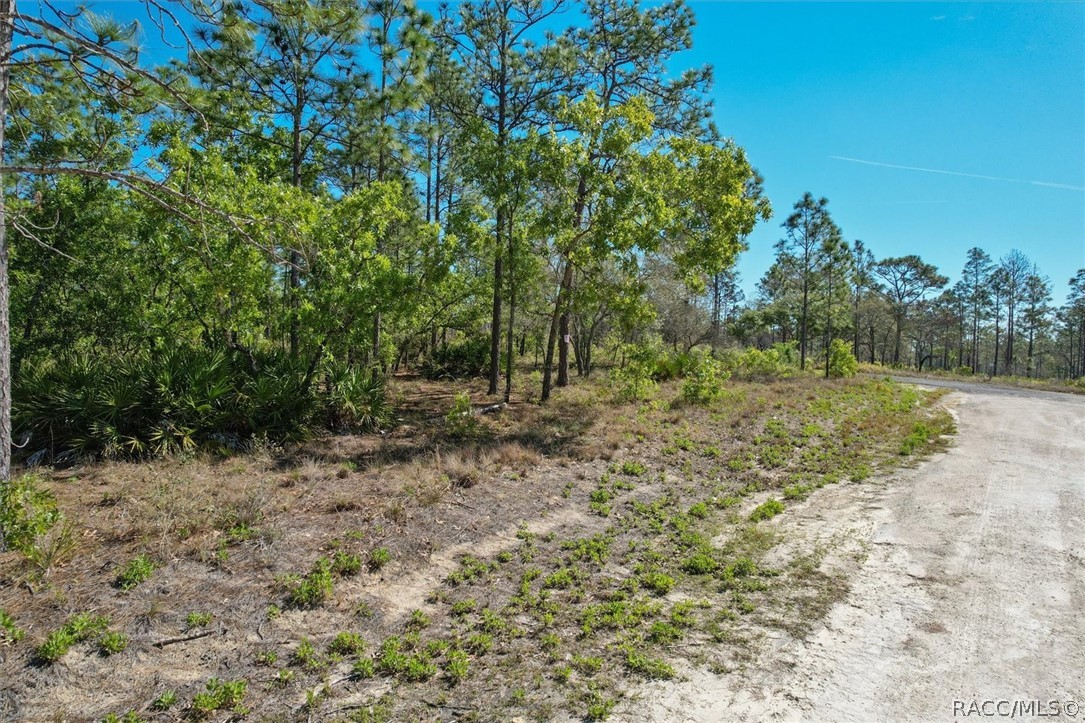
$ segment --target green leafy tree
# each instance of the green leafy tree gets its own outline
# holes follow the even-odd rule
[[[646,104],[651,132],[644,135],[658,145],[674,134],[714,140],[714,130],[706,124],[710,106],[706,94],[711,78],[710,68],[702,67],[679,73],[671,72],[675,56],[691,46],[694,20],[688,5],[679,1],[646,8],[635,0],[588,0],[583,7],[589,25],[569,34],[578,50],[576,101],[586,101],[596,108],[596,125],[589,127],[559,118],[558,128],[567,133],[578,133],[577,145],[580,159],[566,179],[573,192],[564,194],[570,207],[560,216],[566,220],[571,233],[561,234],[552,254],[557,261],[559,284],[547,340],[544,365],[542,400],[546,400],[551,393],[555,347],[558,352],[557,385],[568,384],[569,321],[580,241],[594,223],[591,199],[600,175],[622,172],[605,144],[611,136],[605,130],[610,123],[623,123],[620,109],[635,101]]]
[[[824,349],[826,355],[825,378],[830,378],[831,355],[830,343],[837,340],[833,340],[833,309],[846,304],[847,280],[851,274],[853,259],[850,248],[840,235],[839,228],[823,241],[820,257],[821,274],[824,283],[825,329]],[[837,304],[837,297],[842,297]]]
[[[784,221],[785,237],[776,244],[778,255],[789,257],[789,262],[796,270],[801,297],[798,319],[799,327],[800,369],[804,370],[807,355],[811,297],[818,282],[818,268],[824,244],[839,232],[828,211],[828,198],[815,199],[808,191],[795,205],[793,213]]]
[[[191,70],[206,92],[204,112],[228,142],[269,147],[282,162],[271,168],[279,170],[277,177],[297,188],[313,188],[319,174],[319,159],[325,156],[337,115],[333,110],[365,79],[355,61],[362,17],[357,3],[350,0],[273,0],[257,3],[228,3],[214,23],[199,27],[197,35],[207,46],[192,55]],[[299,352],[300,297],[301,275],[308,268],[300,237],[283,239],[290,262],[286,291],[291,311],[288,328],[290,354],[296,357]]]
[[[966,263],[962,271],[960,283],[962,286],[961,295],[964,300],[971,327],[971,346],[969,366],[975,371],[979,369],[979,335],[981,322],[985,320],[990,302],[990,277],[993,265],[988,254],[978,247],[969,249]]]
[[[948,278],[939,274],[936,267],[923,261],[916,255],[890,258],[879,261],[874,267],[874,274],[881,279],[883,286],[880,293],[889,304],[894,322],[893,362],[899,364],[903,331],[910,314],[929,293],[942,287],[948,282]]]
[[[552,17],[566,8],[565,1],[545,2],[538,0],[486,0],[478,3],[463,3],[454,10],[443,9],[440,32],[445,48],[455,60],[467,93],[448,93],[444,109],[464,129],[459,143],[475,158],[465,175],[466,180],[477,186],[493,210],[493,266],[489,394],[497,394],[500,369],[500,344],[503,324],[502,305],[505,288],[505,262],[515,251],[510,204],[524,183],[513,146],[528,131],[546,124],[545,106],[567,90],[574,68],[562,45],[551,42],[539,47],[535,37],[543,34]]]

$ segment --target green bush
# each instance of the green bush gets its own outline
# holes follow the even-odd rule
[[[11,642],[17,642],[24,637],[25,631],[18,627],[16,621],[4,610],[0,609],[0,645]]]
[[[657,351],[654,369],[652,376],[655,381],[663,382],[687,376],[698,362],[698,355],[687,352],[661,353]]]
[[[428,379],[459,379],[483,376],[489,368],[490,338],[481,336],[467,339],[438,347],[422,361],[420,371]]]
[[[106,632],[99,638],[99,648],[102,655],[107,657],[124,651],[127,647],[129,643],[129,639],[124,633],[118,632]]]
[[[0,483],[0,531],[8,547],[26,554],[32,549],[36,539],[50,531],[63,518],[57,507],[55,496],[51,491],[40,487],[40,478],[34,475],[24,475],[5,484]]]
[[[851,377],[855,375],[858,369],[858,363],[848,343],[840,339],[833,339],[830,346],[828,362],[829,376],[837,378]]]
[[[720,398],[724,393],[723,383],[730,377],[730,373],[723,369],[722,364],[710,355],[704,354],[698,354],[693,357],[693,361],[688,370],[681,388],[681,399],[686,403],[698,405],[708,405]]]
[[[191,705],[194,716],[200,719],[210,717],[215,711],[228,710],[241,716],[247,712],[242,704],[247,692],[247,680],[223,681],[217,678],[212,678],[207,683],[205,692],[197,693],[194,697]]]
[[[314,564],[312,569],[308,575],[301,579],[293,578],[293,587],[288,598],[288,604],[295,608],[311,608],[322,604],[332,595],[334,588],[332,573],[332,564],[327,558],[321,557]]]
[[[780,378],[792,376],[798,369],[797,345],[793,342],[774,344],[771,348],[764,350],[750,348],[743,352],[731,352],[724,355],[722,361],[723,368],[735,377],[754,380]]]
[[[97,457],[140,457],[206,450],[240,450],[263,438],[277,442],[302,439],[317,427],[372,429],[386,422],[389,415],[383,381],[373,373],[333,365],[314,369],[304,359],[293,359],[281,350],[249,353],[179,346],[162,351],[121,356],[75,354],[24,363],[13,384],[13,428],[16,436],[29,438],[25,453],[30,463],[58,462]]]
[[[324,425],[330,429],[342,429],[358,431],[372,431],[388,424],[392,417],[391,408],[387,400],[385,381],[375,370],[364,370],[344,365],[336,365],[328,371],[324,404],[325,414]]]
[[[470,396],[465,391],[456,395],[452,406],[445,416],[445,424],[447,432],[450,436],[463,438],[475,436],[478,432],[480,427],[478,418],[475,416]]]
[[[643,401],[651,398],[657,390],[656,376],[660,354],[658,345],[646,343],[644,344],[630,344],[623,347],[625,364],[611,371],[611,383],[615,396],[621,401]]]

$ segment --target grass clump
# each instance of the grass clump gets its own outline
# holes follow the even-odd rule
[[[144,553],[129,561],[118,575],[114,583],[116,587],[123,591],[131,590],[151,577],[157,566],[153,560]]]
[[[334,655],[348,656],[361,654],[366,648],[365,642],[361,635],[356,633],[344,632],[340,632],[329,645],[328,652]]]
[[[451,650],[448,654],[445,666],[445,673],[447,677],[452,684],[457,684],[466,678],[468,674],[470,665],[468,656],[463,650]]]
[[[670,623],[665,621],[656,621],[651,624],[648,633],[648,639],[654,643],[663,645],[676,642],[680,640],[685,636],[681,629]]]
[[[640,584],[657,595],[664,595],[670,592],[675,586],[676,582],[674,578],[666,574],[655,571],[649,571],[641,575],[638,579]]]
[[[36,539],[50,531],[63,518],[57,507],[55,495],[49,490],[40,486],[41,480],[37,475],[23,475],[0,486],[0,526],[7,546],[25,554],[32,548]]]
[[[191,708],[195,718],[207,718],[217,711],[228,710],[237,715],[245,715],[248,711],[242,704],[247,692],[247,681],[242,679],[231,681],[223,681],[217,678],[212,678],[207,682],[205,691],[196,694],[193,699]]]
[[[352,677],[356,679],[368,679],[374,676],[376,672],[376,666],[374,660],[370,658],[361,658],[352,665]]]
[[[626,656],[625,665],[628,670],[649,679],[669,680],[676,676],[675,668],[661,660],[651,658],[639,652],[629,651]]]
[[[773,497],[754,509],[749,516],[749,520],[754,522],[771,519],[785,510],[783,503]]]
[[[342,551],[336,551],[332,560],[332,572],[337,575],[342,577],[355,575],[360,571],[362,563],[360,556],[353,554],[346,553]]]
[[[569,551],[569,559],[573,562],[584,560],[589,560],[601,566],[606,562],[609,555],[611,542],[610,538],[604,535],[596,535],[590,538],[582,538],[566,541],[561,544],[561,548]]]
[[[129,643],[129,639],[124,633],[118,632],[105,632],[99,639],[99,649],[101,654],[107,657],[124,651],[127,647]]]
[[[62,628],[52,632],[37,650],[36,655],[39,661],[49,664],[56,662],[64,656],[75,644],[86,641],[105,630],[109,623],[108,618],[87,613],[81,613],[71,618]]]
[[[457,617],[463,617],[473,612],[477,607],[477,602],[472,598],[470,599],[461,600],[452,604],[451,609],[452,616]]]
[[[497,567],[496,562],[492,565],[484,562],[470,555],[464,555],[460,560],[460,568],[447,576],[446,581],[449,585],[456,586],[467,583],[471,583],[488,574]]]
[[[374,571],[380,570],[391,561],[391,553],[387,548],[381,547],[370,550],[368,562],[369,568]]]
[[[23,638],[26,633],[18,627],[14,619],[5,610],[0,610],[0,644],[17,642]]]
[[[321,605],[332,595],[334,587],[332,573],[332,563],[326,558],[321,557],[317,560],[309,574],[303,578],[291,580],[293,588],[288,597],[288,606],[295,608],[312,608]]]
[[[152,710],[159,711],[166,711],[175,706],[178,701],[177,693],[173,690],[165,690],[151,704]]]
[[[300,641],[298,646],[291,655],[291,663],[309,670],[318,670],[324,667],[325,664],[318,653],[313,643],[307,638],[303,637]]]
[[[571,665],[576,671],[585,676],[592,676],[599,672],[602,668],[604,662],[602,657],[596,656],[573,656],[571,660]]]
[[[682,565],[682,569],[689,574],[698,575],[710,574],[718,568],[718,562],[710,555],[703,552],[698,552],[685,560]]]
[[[899,454],[903,456],[908,456],[914,454],[916,450],[928,444],[931,438],[934,434],[934,430],[929,426],[923,422],[916,422],[911,431],[901,443]]]
[[[211,613],[195,611],[190,611],[186,616],[185,622],[187,629],[194,629],[208,626],[213,621],[213,616]]]

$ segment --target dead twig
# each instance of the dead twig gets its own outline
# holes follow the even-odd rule
[[[190,635],[164,639],[153,643],[152,646],[159,648],[163,648],[169,645],[194,640],[212,635],[214,631],[209,630]]]

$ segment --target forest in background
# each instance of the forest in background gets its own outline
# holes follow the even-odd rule
[[[314,429],[373,429],[387,422],[386,375],[407,368],[434,378],[486,376],[491,395],[529,394],[540,400],[599,365],[618,367],[618,378],[694,368],[710,349],[726,362],[729,347],[771,348],[805,368],[828,366],[833,339],[842,339],[860,361],[996,375],[1078,378],[1085,367],[1085,269],[1075,273],[1064,305],[1054,306],[1048,279],[1018,251],[996,260],[972,248],[956,284],[917,256],[877,259],[872,242],[848,241],[823,200],[806,194],[783,223],[776,261],[747,300],[732,269],[750,231],[773,213],[760,176],[740,146],[710,121],[712,68],[683,65],[695,17],[686,3],[645,5],[629,0],[490,0],[443,8],[435,18],[404,0],[248,0],[218,4],[145,1],[146,20],[131,24],[43,3],[24,13],[4,0],[4,200],[3,291],[10,294],[10,320],[2,319],[12,388],[12,430],[6,434],[33,461],[62,461],[79,455],[140,456],[206,446],[240,448],[255,438],[291,439]],[[171,63],[138,50],[148,36],[174,45]]]

